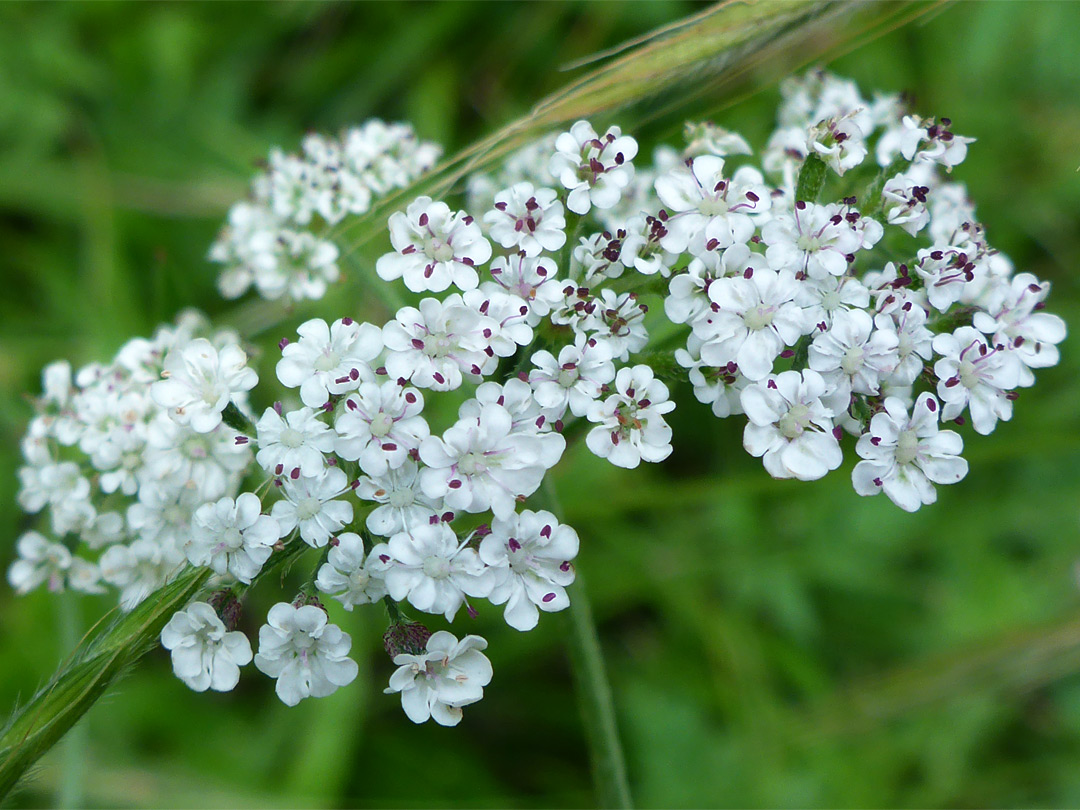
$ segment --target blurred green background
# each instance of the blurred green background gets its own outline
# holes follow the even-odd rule
[[[1015,418],[987,438],[965,434],[972,473],[915,516],[850,490],[850,466],[813,485],[773,481],[740,449],[741,421],[715,421],[686,388],[677,391],[675,455],[665,464],[632,472],[615,470],[576,448],[560,468],[555,487],[583,541],[580,565],[596,609],[637,802],[643,806],[1080,806],[1080,350],[1076,328],[1062,347],[1063,361],[1017,401]],[[230,203],[244,195],[253,166],[274,144],[293,150],[307,129],[330,131],[373,115],[410,122],[452,151],[522,112],[570,78],[559,66],[701,8],[678,2],[510,4],[0,4],[0,510],[0,562],[6,570],[25,520],[14,504],[18,441],[31,411],[23,392],[38,392],[40,368],[52,359],[101,360],[189,304],[224,314],[205,253]],[[58,748],[12,800],[14,806],[53,806],[66,773],[90,806],[587,806],[593,803],[586,749],[563,644],[563,616],[549,616],[529,635],[510,630],[490,608],[469,628],[488,637],[496,678],[457,730],[413,726],[382,688],[392,669],[379,644],[379,610],[334,615],[353,636],[361,676],[331,698],[287,709],[272,696],[272,682],[253,671],[228,695],[196,695],[171,676],[168,656],[158,650],[87,716],[79,768]],[[1054,287],[1049,307],[1075,327],[1080,306],[1080,3],[969,2],[850,51],[829,65],[871,91],[910,91],[920,112],[952,117],[955,131],[979,138],[957,176],[968,184],[993,244]],[[0,712],[41,684],[70,647],[59,614],[72,609],[86,628],[111,605],[106,598],[17,597],[0,587]],[[760,142],[772,124],[777,91],[772,86],[714,118]],[[645,143],[675,132],[641,130]],[[257,606],[244,629],[259,625]]]

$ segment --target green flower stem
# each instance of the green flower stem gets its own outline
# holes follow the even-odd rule
[[[827,172],[827,166],[816,153],[811,152],[805,160],[799,174],[795,195],[795,200],[810,203],[816,202],[824,184]]]
[[[186,569],[172,582],[157,591],[128,614],[121,616],[97,632],[87,635],[53,677],[12,719],[0,734],[0,801],[8,794],[26,770],[68,732],[123,673],[157,645],[161,630],[175,612],[185,606],[202,588],[211,573],[208,569]]]
[[[625,761],[616,723],[613,700],[591,607],[580,571],[578,571],[568,616],[570,630],[568,642],[574,679],[591,755],[594,784],[599,808],[631,808],[633,804],[628,781]]]
[[[567,640],[575,686],[588,743],[598,806],[602,808],[633,808],[624,755],[617,728],[612,691],[607,675],[595,622],[582,575],[578,569],[568,612],[569,629]],[[535,501],[559,516],[560,510],[550,479],[546,479]]]

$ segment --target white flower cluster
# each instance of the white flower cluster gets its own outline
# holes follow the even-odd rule
[[[68,588],[89,593],[105,592],[105,584],[119,589],[121,605],[128,610],[169,579],[181,566],[204,508],[235,493],[252,456],[244,438],[221,421],[226,406],[246,408],[246,393],[258,380],[234,334],[226,332],[209,333],[206,320],[186,312],[173,327],[162,327],[152,339],[133,339],[123,346],[111,363],[89,365],[74,373],[66,362],[53,363],[44,372],[44,391],[21,447],[26,464],[18,470],[20,506],[27,512],[48,515],[47,527],[23,535],[18,544],[19,557],[9,571],[9,582],[23,593],[46,581],[51,590]]]
[[[184,327],[126,347],[111,368],[82,370],[73,389],[60,365],[47,370],[42,413],[30,426],[21,502],[29,512],[49,508],[56,537],[74,533],[91,548],[112,544],[96,564],[35,532],[24,535],[9,579],[22,591],[43,583],[93,589],[99,576],[123,588],[126,605],[142,597],[182,561],[214,570],[218,592],[175,615],[163,635],[178,676],[194,689],[230,689],[248,661],[276,680],[277,694],[288,705],[331,693],[355,678],[349,639],[318,600],[330,596],[346,610],[382,601],[391,615],[385,645],[398,669],[389,682],[411,720],[454,725],[492,678],[482,637],[436,632],[403,617],[401,605],[451,621],[486,598],[519,631],[535,628],[541,613],[566,609],[580,539],[550,511],[524,508],[574,437],[619,468],[662,461],[672,453],[668,380],[687,372],[696,397],[720,417],[745,413],[744,447],[775,477],[814,480],[841,466],[843,433],[856,435],[853,483],[859,495],[882,493],[909,512],[936,500],[935,484],[958,482],[967,472],[962,439],[943,420],[986,434],[1011,413],[1017,389],[1034,384],[1033,370],[1055,364],[1065,323],[1041,310],[1049,288],[990,247],[962,185],[943,179],[965,156],[969,139],[951,134],[950,123],[907,116],[894,96],[866,102],[851,83],[817,72],[786,83],[777,128],[756,167],[745,139],[711,124],[688,124],[686,150],[656,149],[652,168],[634,167],[639,144],[614,126],[600,134],[585,120],[512,156],[497,174],[469,178],[467,211],[423,195],[389,218],[389,249],[375,263],[375,284],[400,282],[418,297],[382,325],[312,318],[281,344],[276,379],[297,396],[293,407],[269,406],[252,424],[242,413],[255,376],[234,338],[201,339]],[[328,225],[367,209],[371,195],[405,183],[434,159],[435,151],[376,121],[333,143],[311,136],[302,159],[276,155],[257,185],[258,210],[284,228],[306,227],[317,216]],[[239,597],[264,571],[308,548],[320,559],[299,597],[272,607],[255,652],[234,630]],[[229,258],[230,293],[254,283],[265,294],[314,295],[291,269],[283,283],[268,282],[282,267]],[[235,227],[214,250],[224,256],[242,241]],[[439,422],[439,397],[457,405],[455,418]],[[129,498],[126,513],[97,507]]]
[[[303,141],[301,154],[288,154],[276,149],[270,154],[266,169],[253,180],[250,199],[232,206],[227,223],[208,254],[211,261],[223,265],[218,287],[225,298],[238,298],[253,286],[262,298],[317,299],[324,295],[328,284],[339,279],[339,250],[332,238],[332,227],[348,216],[366,213],[374,200],[406,185],[434,166],[442,150],[433,143],[419,141],[411,126],[372,119],[359,127],[348,129],[335,139],[311,133]]]
[[[722,159],[702,155],[659,177],[655,186],[668,232],[660,248],[686,251],[687,269],[672,278],[664,307],[671,320],[691,327],[687,345],[675,357],[689,371],[696,397],[721,417],[745,412],[744,446],[775,478],[817,479],[841,465],[843,432],[858,436],[853,484],[862,496],[882,492],[908,512],[936,500],[935,484],[956,483],[968,472],[958,432],[940,429],[941,421],[966,422],[984,436],[1010,417],[1018,389],[1034,384],[1033,370],[1056,364],[1064,321],[1041,310],[1050,286],[1027,273],[1014,274],[1010,261],[990,246],[963,187],[942,177],[964,159],[970,139],[952,134],[948,119],[926,121],[904,113],[898,96],[863,100],[854,84],[819,71],[784,83],[778,125],[762,157],[763,172],[746,164],[730,173]],[[873,149],[878,165],[861,166]],[[831,202],[818,200],[823,190],[836,195]]]

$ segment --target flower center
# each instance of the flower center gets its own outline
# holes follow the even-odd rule
[[[706,198],[699,204],[698,208],[700,213],[706,216],[717,216],[725,214],[729,212],[729,206],[725,199],[718,198]]]
[[[281,434],[280,440],[281,444],[288,448],[293,449],[301,447],[303,443],[303,435],[296,429],[289,427],[284,430]]]
[[[339,355],[335,352],[328,349],[323,352],[314,362],[313,367],[317,372],[329,372],[337,368],[340,363]]]
[[[846,351],[841,361],[841,369],[849,376],[855,375],[864,364],[865,352],[861,346],[853,346]]]
[[[486,470],[485,459],[483,455],[473,452],[468,452],[459,459],[457,467],[460,473],[470,476]]]
[[[426,576],[435,579],[439,579],[446,578],[450,572],[450,562],[445,558],[433,556],[425,558],[423,565],[423,571]]]
[[[426,355],[430,357],[437,358],[445,357],[451,350],[451,343],[447,334],[429,334],[423,338],[423,350]]]
[[[752,308],[746,312],[743,319],[747,328],[752,331],[758,331],[772,324],[774,315],[773,308],[761,305]]]
[[[379,412],[372,420],[370,424],[370,431],[372,436],[378,438],[383,438],[389,433],[393,426],[393,419],[385,413]]]
[[[425,253],[431,258],[438,262],[450,262],[454,257],[454,251],[451,245],[437,238],[431,237],[426,240],[425,249]]]
[[[895,456],[898,463],[902,465],[909,464],[914,461],[918,453],[919,445],[919,440],[914,430],[907,430],[902,433],[898,439],[896,452]]]
[[[321,511],[321,503],[318,498],[311,497],[307,497],[300,500],[297,504],[296,508],[298,520],[303,521],[309,520],[316,516]]]
[[[820,250],[822,246],[822,242],[820,238],[809,234],[803,234],[797,239],[796,244],[799,250],[806,252],[814,252]]]
[[[809,425],[810,421],[810,410],[808,406],[799,403],[792,406],[786,414],[781,417],[777,425],[782,435],[789,440],[794,440],[803,434]]]
[[[973,362],[965,359],[960,365],[958,372],[961,382],[965,387],[970,389],[976,387],[980,382],[977,368]]]
[[[563,369],[558,373],[557,381],[560,386],[566,388],[572,387],[578,381],[579,375],[579,370],[575,367],[570,369]]]
[[[410,488],[393,489],[388,498],[388,504],[395,508],[404,508],[412,505],[415,499],[415,492]]]
[[[359,569],[352,573],[350,578],[354,588],[362,590],[366,587],[371,577],[365,569]]]
[[[243,546],[243,542],[241,532],[235,527],[230,527],[222,533],[222,542],[228,550],[238,550]]]

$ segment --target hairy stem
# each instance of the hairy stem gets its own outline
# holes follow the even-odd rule
[[[69,810],[83,805],[84,779],[88,737],[86,724],[76,726],[65,739],[61,756],[61,778],[56,800],[58,809]],[[69,591],[59,594],[59,638],[62,654],[77,648],[81,635],[81,617],[79,609],[78,594]]]

